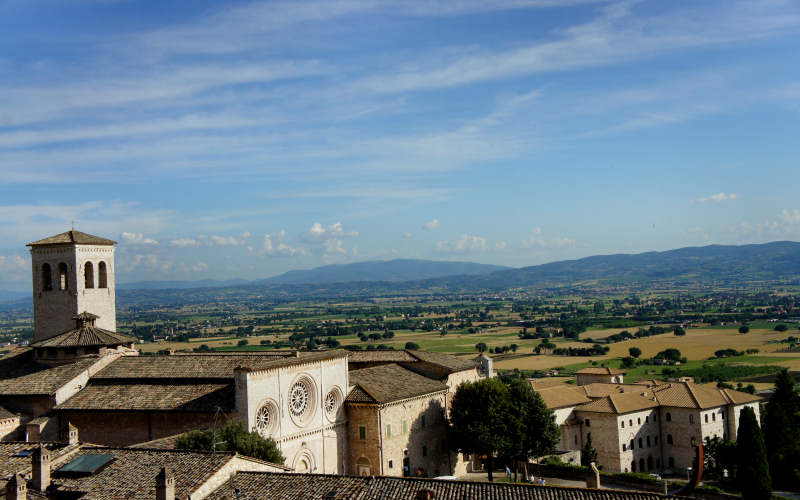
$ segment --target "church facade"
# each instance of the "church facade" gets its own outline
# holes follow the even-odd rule
[[[275,439],[286,459],[286,465],[295,472],[364,475],[448,475],[465,470],[466,464],[446,446],[447,405],[459,383],[493,375],[485,360],[477,362],[442,354],[413,351],[351,352],[341,350],[208,353],[139,356],[135,338],[116,333],[114,241],[73,230],[31,243],[34,314],[34,343],[0,359],[0,436],[1,440],[57,441],[71,424],[85,441],[115,447],[168,441],[184,431],[223,425],[226,420],[238,419],[261,434]]]

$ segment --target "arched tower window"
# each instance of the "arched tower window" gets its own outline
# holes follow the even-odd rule
[[[52,270],[50,264],[44,263],[42,266],[42,290],[53,290],[52,275]]]
[[[98,288],[107,288],[107,270],[105,261],[100,261],[98,265],[98,272],[99,276]]]
[[[85,288],[89,289],[94,287],[94,268],[92,262],[86,262],[84,267],[85,283]]]
[[[68,290],[68,269],[66,264],[62,262],[58,265],[59,277],[59,290]]]

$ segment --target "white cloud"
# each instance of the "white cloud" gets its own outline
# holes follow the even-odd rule
[[[462,234],[456,241],[438,241],[436,244],[436,251],[442,253],[456,253],[479,252],[485,251],[487,247],[487,239],[480,236],[466,234]]]
[[[426,230],[433,230],[438,228],[440,223],[438,219],[433,219],[423,224],[423,229]]]
[[[781,219],[786,223],[792,225],[796,225],[800,224],[800,210],[796,209],[791,210],[783,209],[780,215]]]
[[[30,261],[26,258],[18,255],[8,256],[0,255],[0,270],[10,272],[18,271],[22,271],[26,270],[30,268]]]
[[[286,231],[282,228],[279,232],[271,234],[265,234],[263,242],[264,254],[269,255],[298,256],[307,256],[311,254],[308,251],[300,247],[293,247],[285,242],[286,236]]]
[[[121,235],[121,240],[125,243],[133,244],[154,245],[158,245],[158,241],[154,239],[145,237],[142,233],[122,232]]]
[[[337,222],[327,227],[317,222],[313,223],[309,230],[300,237],[305,241],[311,243],[323,243],[327,240],[332,239],[338,239],[358,236],[360,234],[356,231],[345,231],[341,222]]]
[[[413,234],[409,232],[404,232],[402,236],[403,236],[404,239],[409,239],[413,238]]]
[[[700,203],[711,202],[721,202],[736,200],[739,196],[735,193],[728,193],[720,192],[707,197],[696,198],[696,202]]]
[[[201,261],[192,266],[192,271],[196,272],[200,272],[207,271],[209,268],[208,264],[204,262]]]
[[[245,232],[238,236],[201,235],[191,238],[177,238],[170,240],[169,244],[172,246],[185,248],[188,247],[204,247],[227,246],[241,246],[246,244],[246,240],[252,235],[248,232]]]
[[[503,241],[500,241],[495,244],[495,248],[498,250],[505,250],[507,247],[507,242]]]
[[[347,255],[347,250],[343,246],[341,239],[329,239],[322,244],[326,254],[336,254]]]
[[[532,234],[522,240],[522,244],[523,248],[556,248],[571,247],[575,245],[576,241],[572,239],[564,237],[555,237],[548,239],[544,238],[542,229],[539,226],[533,229]]]

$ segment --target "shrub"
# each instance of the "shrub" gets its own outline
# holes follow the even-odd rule
[[[420,346],[416,343],[412,342],[407,342],[404,348],[407,350],[419,350]]]
[[[285,459],[273,438],[265,438],[256,432],[248,432],[243,422],[233,421],[215,432],[211,429],[190,431],[180,436],[176,442],[176,449],[211,451],[215,449],[219,451],[235,451],[247,456],[274,463],[283,464]],[[213,445],[216,438],[216,446]]]

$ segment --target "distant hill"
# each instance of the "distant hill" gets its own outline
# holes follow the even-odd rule
[[[0,302],[4,302],[15,301],[22,299],[31,297],[31,292],[29,291],[24,292],[5,290],[0,290]]]
[[[636,254],[601,255],[495,272],[477,277],[448,277],[432,281],[431,285],[439,286],[502,289],[513,287],[525,287],[556,284],[569,285],[583,282],[632,283],[644,284],[656,281],[670,281],[678,283],[742,282],[765,281],[783,281],[800,278],[800,242],[780,241],[771,243],[734,246],[712,245],[701,247],[688,247],[674,250]]]
[[[321,266],[310,270],[294,270],[257,282],[268,284],[317,284],[355,282],[397,282],[422,280],[454,275],[481,275],[500,270],[506,270],[511,268],[502,266],[465,262],[434,261],[410,259],[396,259],[387,261],[375,261],[336,265]]]
[[[146,281],[123,283],[117,283],[117,289],[122,290],[145,290],[168,289],[185,289],[198,288],[221,287],[228,287],[248,284],[252,282],[244,279],[218,280],[209,279],[205,280],[185,281],[180,280]]]

